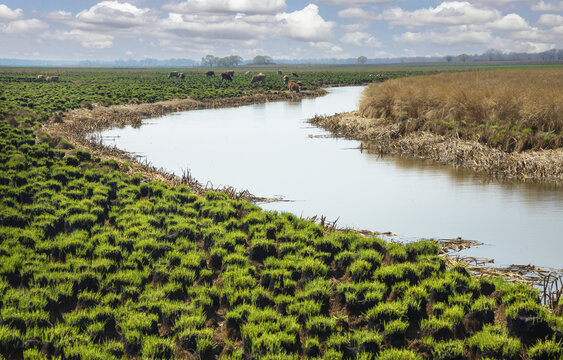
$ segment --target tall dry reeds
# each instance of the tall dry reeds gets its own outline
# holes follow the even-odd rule
[[[360,105],[360,115],[371,118],[384,118],[388,121],[397,123],[402,134],[422,130],[463,139],[472,140],[509,152],[533,149],[555,149],[563,146],[563,67],[552,68],[505,70],[487,70],[395,79],[382,83],[373,83],[364,91]]]

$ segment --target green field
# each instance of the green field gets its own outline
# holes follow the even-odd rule
[[[209,192],[200,198],[189,187],[172,185],[122,173],[114,160],[102,161],[88,152],[66,146],[33,128],[57,112],[80,106],[85,102],[113,104],[191,96],[196,98],[232,96],[259,91],[280,91],[284,85],[276,75],[265,86],[249,87],[247,78],[237,74],[232,84],[221,84],[202,75],[188,74],[185,82],[166,79],[166,71],[41,69],[41,73],[60,74],[59,84],[36,81],[37,70],[4,70],[0,75],[0,195],[0,359],[194,359],[257,359],[321,358],[326,359],[458,359],[473,358],[506,359],[557,359],[563,356],[563,317],[555,315],[539,303],[539,291],[525,285],[513,285],[496,278],[475,278],[462,266],[446,269],[435,242],[425,241],[402,245],[350,232],[327,232],[317,225],[288,213],[266,212],[246,201],[230,199],[223,193]],[[306,87],[328,84],[355,84],[373,80],[369,72],[308,72],[299,75]],[[399,71],[384,76],[404,76]]]

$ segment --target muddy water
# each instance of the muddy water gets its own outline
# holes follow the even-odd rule
[[[530,264],[559,268],[563,268],[563,188],[549,185],[491,182],[473,172],[420,160],[389,156],[382,157],[359,149],[359,142],[327,137],[327,133],[306,123],[314,114],[332,114],[356,109],[362,87],[331,88],[325,97],[294,102],[279,102],[233,108],[190,111],[148,120],[139,128],[113,129],[102,133],[105,143],[138,154],[154,165],[180,175],[187,169],[202,183],[209,181],[213,186],[230,185],[261,196],[279,196],[292,201],[263,204],[263,209],[289,211],[304,217],[323,214],[329,221],[338,219],[337,226],[382,231],[392,231],[403,239],[460,237],[481,241],[488,245],[467,251],[467,255],[494,258],[497,265]]]

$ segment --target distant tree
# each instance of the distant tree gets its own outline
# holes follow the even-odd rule
[[[202,65],[204,66],[208,65],[207,66],[213,67],[213,65],[217,64],[219,60],[219,58],[212,55],[206,55],[206,56],[202,58]]]
[[[253,63],[256,64],[269,64],[273,62],[272,58],[269,56],[255,56],[253,60]]]
[[[239,65],[243,63],[243,58],[237,55],[233,55],[228,57],[229,59],[230,66],[235,66]]]
[[[462,62],[466,62],[469,58],[469,55],[465,54],[462,54],[458,55],[458,60]]]
[[[453,56],[446,56],[445,59],[447,62],[451,62],[453,60]]]
[[[367,57],[363,56],[359,56],[357,59],[358,64],[365,64],[367,61]]]
[[[503,53],[499,50],[491,48],[492,49],[488,49],[484,54],[486,60],[491,61],[498,60],[502,60],[502,57]]]

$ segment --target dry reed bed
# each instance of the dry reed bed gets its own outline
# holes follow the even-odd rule
[[[83,149],[104,160],[113,159],[119,163],[121,170],[131,175],[139,173],[148,179],[161,181],[171,184],[187,184],[196,193],[203,194],[208,190],[220,191],[235,199],[243,198],[252,201],[271,201],[272,199],[254,196],[246,190],[238,190],[228,186],[219,189],[208,183],[204,185],[195,180],[188,171],[180,177],[170,173],[147,162],[143,163],[131,154],[119,149],[102,145],[99,139],[88,135],[115,126],[122,127],[127,125],[140,126],[143,119],[154,118],[174,112],[201,109],[240,106],[271,101],[292,100],[323,95],[327,92],[323,88],[297,93],[282,92],[267,94],[257,94],[234,98],[227,98],[196,100],[190,99],[176,99],[152,103],[117,105],[107,107],[96,105],[91,108],[79,108],[71,110],[61,115],[57,114],[42,126],[41,131],[46,133],[53,138],[63,138],[74,147]]]
[[[383,119],[376,120],[364,117],[358,112],[354,112],[325,117],[318,116],[310,120],[314,124],[324,128],[339,136],[363,140],[362,146],[368,149],[373,149],[380,152],[427,158],[444,163],[470,168],[487,173],[491,176],[527,180],[537,180],[563,182],[563,148],[552,150],[546,150],[508,153],[479,143],[475,141],[464,140],[431,133],[427,131],[414,132],[407,135],[401,133],[399,124],[390,124]]]
[[[362,97],[359,111],[362,116],[375,119],[386,119],[389,123],[398,124],[398,133],[403,134],[424,130],[441,135],[475,141],[509,152],[516,151],[546,149],[555,149],[563,146],[563,67],[552,68],[482,71],[477,71],[458,73],[447,73],[429,76],[396,79],[381,83],[373,83],[367,88]]]

